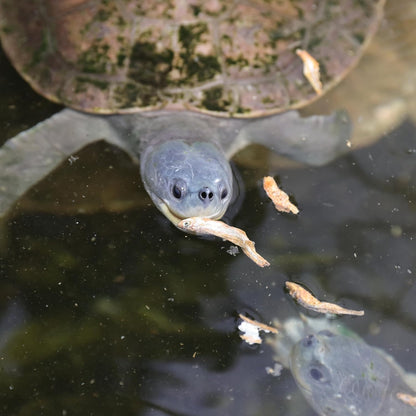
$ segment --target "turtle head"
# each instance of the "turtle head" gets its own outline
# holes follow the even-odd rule
[[[389,362],[376,350],[354,335],[348,335],[348,332],[341,329],[334,332],[327,330],[322,330],[316,333],[309,333],[293,347],[290,362],[290,367],[298,385],[306,398],[318,414],[344,415],[349,414],[359,414],[367,415],[378,409],[392,383],[392,374]]]
[[[188,141],[181,139],[175,139],[150,146],[141,154],[141,175],[146,189],[153,201],[162,213],[175,225],[184,218],[198,216],[207,218],[218,219],[223,216],[232,198],[233,190],[233,175],[229,162],[223,153],[213,143],[200,141]]]

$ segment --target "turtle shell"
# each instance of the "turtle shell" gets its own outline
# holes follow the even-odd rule
[[[17,69],[36,91],[50,99],[79,110],[100,113],[122,113],[158,109],[187,109],[225,116],[246,117],[261,116],[303,106],[318,97],[303,75],[303,63],[296,53],[297,48],[305,49],[319,62],[323,93],[338,82],[357,61],[380,21],[384,0],[187,0],[0,0],[0,30],[3,47]]]

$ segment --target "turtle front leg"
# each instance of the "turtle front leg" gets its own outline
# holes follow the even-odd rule
[[[0,149],[0,218],[4,216],[15,202],[28,190],[51,172],[66,159],[87,145],[96,141],[105,140],[120,147],[124,147],[114,131],[104,117],[90,115],[70,110],[63,110],[44,121],[8,140]]]
[[[316,166],[324,165],[339,156],[349,151],[348,142],[351,136],[352,125],[348,115],[345,111],[341,110],[328,115],[316,115],[308,117],[301,117],[297,111],[292,111],[247,122],[245,126],[241,129],[228,153],[230,157],[249,144],[254,143],[264,145],[277,153],[291,158],[297,161]]]

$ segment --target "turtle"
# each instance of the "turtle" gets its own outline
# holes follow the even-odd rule
[[[140,164],[140,171],[144,186],[158,209],[176,226],[184,218],[199,216],[214,219],[221,219],[236,196],[235,176],[229,162],[233,155],[251,143],[258,143],[295,160],[317,166],[327,163],[348,150],[347,143],[352,131],[347,112],[339,110],[327,115],[301,116],[298,110],[317,99],[338,83],[357,62],[374,34],[381,19],[384,0],[347,0],[314,2],[310,0],[271,2],[267,0],[226,1],[220,0],[201,1],[153,0],[148,2],[95,0],[18,0],[0,0],[0,37],[3,48],[18,72],[40,95],[69,107],[7,141],[0,150],[0,216],[5,214],[19,197],[66,159],[90,143],[102,140],[121,148]],[[323,90],[317,94],[303,75],[303,64],[295,52],[299,49],[307,50],[320,64]]]
[[[412,397],[416,396],[416,376],[403,370],[393,357],[378,348],[369,345],[353,331],[333,319],[307,317],[301,314],[299,318],[292,317],[279,324],[280,331],[271,343],[276,353],[276,360],[285,367],[290,369],[302,394],[319,415],[350,416],[372,416],[415,415],[415,409],[399,398],[405,395]]]
[[[399,3],[392,1],[387,1],[384,8],[384,15],[382,24],[356,68],[335,88],[325,95],[324,100],[320,100],[307,107],[305,114],[313,114],[319,111],[325,113],[342,103],[343,108],[347,110],[354,126],[351,142],[354,149],[370,145],[402,123],[406,119],[414,123],[416,122],[416,101],[415,97],[416,83],[416,75],[414,69],[416,62],[416,45],[415,36],[416,16],[416,3],[412,0],[404,0]],[[364,96],[363,91],[367,92]]]

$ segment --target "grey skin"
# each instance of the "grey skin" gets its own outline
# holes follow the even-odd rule
[[[181,219],[194,216],[200,216],[217,219],[223,216],[233,198],[233,176],[228,160],[237,152],[251,143],[261,144],[281,154],[311,165],[322,165],[348,150],[346,143],[350,136],[351,127],[347,114],[341,110],[330,115],[302,118],[296,110],[264,118],[247,119],[220,118],[189,112],[153,112],[123,115],[104,116],[87,114],[65,109],[46,120],[8,140],[0,149],[0,217],[5,215],[17,199],[66,159],[87,145],[102,140],[124,149],[136,162],[140,161],[142,178],[147,191],[159,210],[176,225]]]
[[[415,395],[415,376],[405,374],[404,370],[389,356],[381,350],[367,344],[353,332],[342,326],[332,323],[327,319],[303,319],[305,321],[290,319],[283,326],[291,334],[285,338],[283,329],[274,346],[278,355],[276,358],[285,366],[290,368],[298,386],[309,403],[319,415],[338,416],[412,416],[416,414],[416,410],[396,397],[397,392]]]

